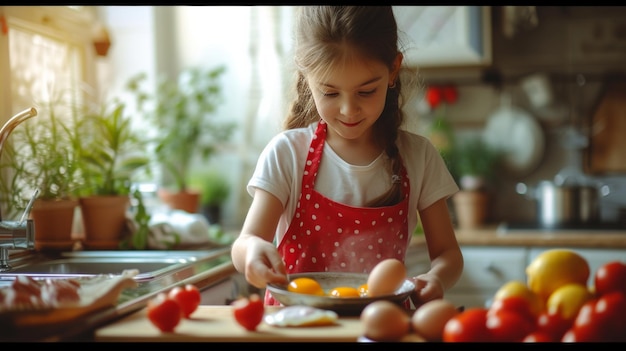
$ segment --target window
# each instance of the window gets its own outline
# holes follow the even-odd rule
[[[95,57],[90,29],[95,17],[95,7],[45,6],[0,6],[0,13],[0,98],[0,125],[4,125],[13,115],[34,106],[38,111],[38,118],[46,118],[46,104],[60,102],[57,112],[63,114],[65,109],[69,109],[71,105],[65,102],[82,104],[87,95],[83,93],[86,87],[91,87],[89,93],[95,95]],[[11,215],[4,196],[2,196],[0,214]],[[3,179],[10,179],[11,169],[5,168],[0,170]],[[4,188],[4,195],[13,190]]]
[[[3,72],[9,72],[9,79],[3,81],[1,91],[7,103],[0,121],[4,121],[20,111],[45,102],[72,97],[72,101],[83,98],[77,93],[89,86],[93,87],[94,56],[90,32],[84,28],[89,28],[95,17],[94,8],[61,6],[4,6],[0,11],[6,30],[2,32],[1,50],[0,64]]]

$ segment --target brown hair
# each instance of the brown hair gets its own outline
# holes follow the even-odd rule
[[[284,129],[300,128],[320,120],[313,98],[305,77],[310,74],[322,75],[327,74],[328,70],[341,60],[345,60],[347,51],[354,50],[366,58],[381,61],[391,69],[399,51],[398,29],[391,6],[304,6],[299,9],[296,23],[295,40],[295,64],[297,68],[295,80],[295,96],[283,125]],[[401,108],[401,90],[402,84],[400,74],[395,81],[395,86],[387,90],[385,107],[380,117],[373,126],[375,140],[385,151],[390,161],[390,175],[400,175],[401,161],[396,142],[397,136],[404,119],[404,114]],[[372,207],[389,206],[402,200],[401,184],[395,182],[387,193],[366,205]]]

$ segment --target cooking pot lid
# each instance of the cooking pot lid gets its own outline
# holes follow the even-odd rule
[[[483,137],[486,143],[499,150],[503,150],[503,165],[505,169],[518,175],[524,175],[535,169],[539,164],[542,158],[544,152],[545,142],[543,133],[540,125],[531,115],[522,109],[512,105],[508,95],[503,94],[501,106],[489,117],[487,125],[484,131]]]

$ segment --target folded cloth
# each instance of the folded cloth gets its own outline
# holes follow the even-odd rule
[[[209,235],[210,225],[207,219],[201,214],[191,213],[181,210],[169,210],[162,212],[156,212],[152,213],[149,223],[150,233],[148,240],[148,247],[152,249],[164,249],[168,248],[168,243],[173,244],[176,240],[174,236],[176,233],[179,237],[179,245],[205,244],[211,242]]]

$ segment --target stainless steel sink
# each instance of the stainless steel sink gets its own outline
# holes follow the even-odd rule
[[[223,253],[226,248],[201,251],[84,251],[63,253],[57,258],[46,260],[37,260],[20,264],[7,271],[0,273],[0,280],[12,280],[19,275],[31,276],[36,279],[53,278],[84,277],[99,275],[119,275],[125,270],[131,270],[136,269],[139,273],[135,276],[135,280],[140,281],[150,280],[158,277],[191,267],[196,263],[209,260]]]

